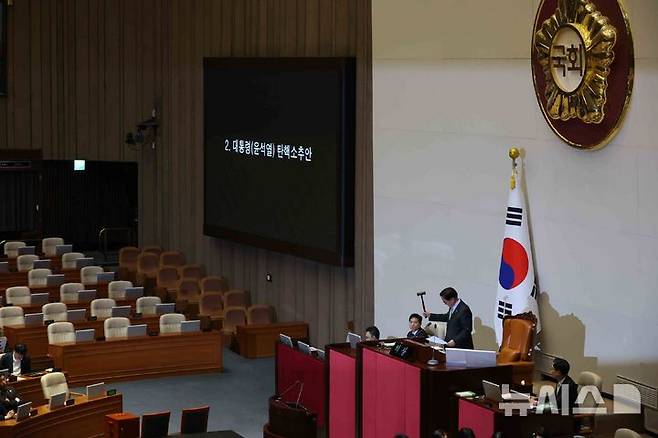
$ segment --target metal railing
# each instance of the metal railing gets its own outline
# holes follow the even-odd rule
[[[98,247],[100,251],[103,255],[105,261],[107,261],[108,245],[108,234],[124,234],[128,237],[126,241],[133,245],[135,241],[134,236],[135,233],[133,228],[125,227],[105,227],[100,230],[98,238]]]

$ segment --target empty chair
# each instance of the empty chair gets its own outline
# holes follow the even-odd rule
[[[245,326],[247,319],[246,312],[244,307],[229,307],[224,309],[223,318],[223,327],[222,329],[225,334],[231,334],[235,333],[237,325]]]
[[[159,267],[159,256],[155,254],[142,252],[138,257],[137,264],[137,270],[138,278],[142,280],[142,281],[146,278],[156,278]]]
[[[73,343],[76,341],[75,330],[73,323],[63,321],[65,322],[56,322],[49,324],[47,328],[48,340],[48,344]]]
[[[137,261],[139,256],[141,252],[138,248],[130,246],[121,248],[119,252],[119,267],[127,269],[128,271],[135,272],[137,271]]]
[[[104,272],[103,268],[99,266],[84,266],[80,271],[80,275],[81,283],[85,285],[96,285],[98,282],[97,275]]]
[[[151,296],[141,297],[137,299],[136,304],[136,312],[142,314],[143,316],[152,315],[156,315],[156,305],[161,304],[161,300],[159,297]]]
[[[29,288],[25,286],[14,286],[6,289],[5,294],[7,304],[18,306],[25,305],[29,305],[31,301],[31,292]]]
[[[143,414],[141,420],[141,438],[161,438],[169,435],[169,428],[170,412],[166,410],[166,412]]]
[[[174,266],[177,268],[185,265],[185,257],[181,252],[177,251],[165,251],[160,254],[160,267],[169,266]]]
[[[248,308],[247,313],[247,324],[270,324],[274,321],[273,308],[269,305],[255,305]]]
[[[219,292],[202,292],[199,302],[199,315],[213,319],[221,319],[223,316],[223,295]]]
[[[203,406],[203,407],[183,409],[181,416],[181,434],[206,433],[209,413],[209,406]]]
[[[198,281],[195,279],[188,279],[184,278],[179,281],[178,286],[177,299],[186,301],[194,303],[198,303],[200,296],[200,290]]]
[[[624,428],[619,428],[621,429],[617,429],[615,433],[614,438],[640,438],[643,436],[638,433],[630,429]]]
[[[218,292],[223,293],[229,290],[227,282],[224,277],[211,276],[203,278],[200,282],[200,285],[202,293],[209,292]]]
[[[74,303],[78,301],[78,292],[85,289],[83,283],[65,283],[60,286],[60,303]]]
[[[4,253],[7,258],[13,259],[18,257],[18,249],[27,246],[25,242],[19,241],[9,241],[5,243],[4,248]]]
[[[0,327],[3,327],[7,325],[24,325],[24,312],[22,308],[17,306],[6,306],[1,308],[0,309]]]
[[[56,256],[56,245],[64,245],[64,239],[59,237],[52,237],[50,238],[46,238],[42,239],[42,253],[48,257],[52,257]]]
[[[127,328],[130,324],[130,320],[125,317],[110,317],[104,321],[104,334],[106,339],[119,338],[125,338],[127,335]]]
[[[198,280],[202,280],[205,276],[205,266],[196,264],[191,264],[189,265],[184,265],[179,268],[179,274],[180,278],[192,278]]]
[[[185,316],[181,314],[175,313],[170,313],[161,315],[159,321],[159,327],[160,333],[176,333],[181,331],[181,322],[186,320]]]
[[[108,285],[108,297],[117,300],[121,300],[125,299],[125,292],[127,288],[133,287],[132,282],[123,280],[117,281],[111,281]]]
[[[69,394],[69,390],[65,375],[61,372],[52,372],[47,374],[46,374],[41,377],[41,383],[43,394],[45,399],[49,400],[52,396],[61,393],[66,393],[68,398]]]
[[[100,319],[106,319],[112,317],[112,308],[116,306],[115,300],[110,298],[102,298],[98,299],[91,300],[90,310],[91,316]]]
[[[247,291],[234,289],[228,291],[224,293],[224,308],[240,306],[245,308],[249,306],[249,301]]]
[[[50,269],[42,268],[37,269],[33,269],[28,272],[28,287],[43,287],[47,285],[47,277],[53,273]]]
[[[159,257],[163,250],[161,247],[157,246],[146,246],[142,248],[142,254],[147,253],[153,254]]]
[[[86,256],[82,253],[78,252],[69,252],[71,253],[66,253],[62,255],[62,270],[73,270],[77,269],[76,259],[77,260]]]
[[[67,312],[67,305],[61,302],[55,303],[47,303],[42,306],[42,312],[44,316],[44,321],[49,321],[62,322],[67,321],[68,317]]]
[[[156,285],[161,288],[168,289],[177,289],[179,279],[178,272],[177,268],[173,267],[162,267],[158,269]]]
[[[34,268],[33,267],[34,261],[39,260],[39,256],[32,254],[27,254],[25,255],[21,255],[17,257],[17,270],[20,272],[26,272]]]

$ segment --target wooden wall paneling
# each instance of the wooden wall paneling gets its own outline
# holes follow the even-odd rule
[[[317,56],[320,50],[320,27],[319,23],[320,19],[320,0],[307,0],[305,3],[306,7],[305,22],[305,38],[304,45],[305,49],[304,54],[306,56]]]
[[[13,46],[13,59],[14,73],[10,79],[10,91],[13,96],[13,124],[14,135],[12,148],[23,149],[31,148],[30,98],[30,49],[31,45],[30,36],[30,1],[16,2],[12,8],[11,12],[15,26],[11,35],[18,36],[13,38],[9,37],[8,45]]]
[[[74,46],[75,77],[73,83],[73,87],[75,87],[75,121],[73,127],[75,131],[75,157],[80,158],[86,158],[88,155],[90,120],[90,110],[89,91],[90,87],[89,60],[89,21],[90,17],[89,0],[78,0],[74,2],[74,17],[73,24],[75,29]]]
[[[35,146],[43,150],[53,148],[56,141],[56,127],[55,90],[53,79],[56,72],[54,50],[56,46],[55,23],[56,18],[55,5],[50,2],[44,2],[41,8],[38,8],[41,23],[39,35],[41,47],[41,57],[35,61],[41,66],[41,101],[42,105],[41,118],[41,126],[42,132],[41,143]]]
[[[40,9],[37,4],[31,4],[30,10],[29,27],[29,42],[30,46],[28,62],[30,67],[29,84],[30,93],[29,96],[30,131],[31,137],[29,144],[29,148],[40,148],[43,143],[43,127],[42,90],[42,80],[43,72],[41,35],[42,31],[42,27]]]

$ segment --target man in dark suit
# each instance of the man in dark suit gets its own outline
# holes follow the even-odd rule
[[[409,327],[410,331],[407,334],[407,338],[427,338],[427,333],[421,328],[422,322],[422,316],[415,313],[410,315],[409,320]]]
[[[562,412],[563,400],[568,400],[568,412],[571,414],[577,398],[578,392],[578,386],[576,383],[568,374],[570,370],[570,364],[565,359],[559,358],[555,358],[553,364],[553,368],[551,371],[551,375],[557,382],[555,393],[557,406],[560,412]]]
[[[16,344],[13,351],[5,353],[0,359],[0,369],[7,369],[10,374],[17,376],[31,372],[31,360],[27,353],[27,347],[23,344]]]
[[[473,349],[472,330],[472,314],[468,305],[459,299],[457,291],[453,287],[449,287],[441,291],[440,295],[443,302],[450,310],[444,314],[434,314],[428,311],[423,313],[431,321],[447,322],[447,326],[445,338],[446,346],[453,348]]]

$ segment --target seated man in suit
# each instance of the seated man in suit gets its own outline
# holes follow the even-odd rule
[[[27,347],[23,344],[16,344],[13,351],[4,354],[0,359],[0,369],[7,369],[11,375],[17,376],[31,372],[31,360],[27,353]]]
[[[457,291],[453,287],[449,287],[441,291],[440,295],[443,302],[450,310],[444,314],[434,314],[428,311],[423,313],[431,321],[438,321],[447,323],[445,339],[447,347],[455,348],[474,349],[471,331],[472,333],[472,314],[468,305],[459,299]]]
[[[578,386],[576,383],[568,374],[570,370],[570,364],[565,360],[561,358],[555,358],[551,372],[551,376],[557,381],[555,392],[557,406],[560,412],[562,412],[563,398],[568,402],[568,411],[570,415],[577,399],[578,391]]]
[[[410,331],[407,334],[407,338],[427,338],[427,333],[421,327],[422,321],[422,317],[418,314],[414,313],[409,316],[409,327]]]
[[[366,327],[364,340],[369,341],[379,340],[380,336],[380,334],[379,329],[375,326]]]
[[[18,395],[14,389],[8,386],[6,377],[3,373],[0,377],[0,420],[5,420],[13,418],[21,401]]]

